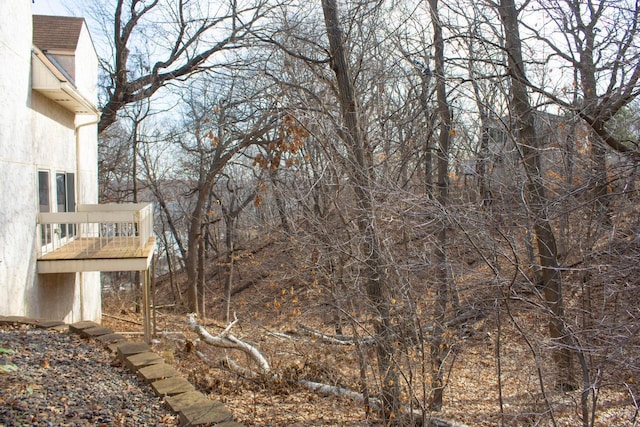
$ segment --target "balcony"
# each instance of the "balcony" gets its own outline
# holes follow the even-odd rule
[[[149,203],[119,204],[77,205],[77,212],[59,213],[39,213],[38,218],[38,229],[39,249],[37,267],[40,274],[94,271],[144,271],[149,270],[155,246],[155,239],[153,235],[153,206]]]

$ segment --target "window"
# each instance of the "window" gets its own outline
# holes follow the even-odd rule
[[[75,212],[75,177],[73,173],[56,173],[56,188],[57,208],[57,212]],[[63,224],[60,227],[60,237],[62,238],[75,235],[75,231],[70,223],[67,225]]]
[[[49,187],[49,171],[38,171],[39,205],[39,212],[50,212]]]
[[[56,212],[74,212],[76,208],[75,199],[75,173],[55,172],[55,181],[53,191],[52,191],[49,171],[41,170],[38,173],[38,195],[39,211],[43,213],[55,211]],[[43,247],[52,243],[52,238],[56,237],[60,239],[74,237],[76,234],[76,227],[71,224],[46,224],[41,226],[41,240]],[[56,199],[51,199],[52,194]]]
[[[38,171],[38,190],[39,212],[50,212],[51,208],[50,204],[49,179],[49,171]],[[41,244],[44,245],[51,241],[51,227],[46,225],[41,225]]]

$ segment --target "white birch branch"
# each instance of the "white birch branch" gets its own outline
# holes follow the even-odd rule
[[[316,339],[330,344],[343,345],[353,345],[354,341],[352,338],[348,337],[345,338],[328,335],[324,333],[314,329],[307,327],[302,324],[297,325],[299,331],[304,334],[309,335]]]
[[[220,334],[215,336],[211,334],[202,326],[197,323],[193,313],[187,316],[189,326],[197,333],[203,342],[213,346],[240,350],[247,354],[258,365],[261,374],[265,374],[272,380],[276,380],[280,377],[272,372],[266,359],[257,348],[237,338],[231,334],[231,328],[239,321],[236,317]],[[301,386],[321,394],[348,398],[363,403],[365,399],[363,394],[346,388],[301,379],[295,382]],[[239,365],[231,359],[226,359],[226,363],[230,369],[248,378],[257,377],[258,373]],[[428,425],[439,427],[468,427],[463,424],[427,416]],[[370,398],[368,403],[372,409],[379,410],[381,406],[380,399]],[[423,414],[417,410],[403,412],[405,414],[419,420]],[[318,332],[318,338],[324,340],[331,337]],[[197,352],[196,354],[206,361],[211,362],[203,353]],[[305,328],[308,333],[314,331],[309,328]],[[344,341],[339,340],[339,344],[348,344]]]
[[[308,389],[326,396],[347,397],[358,402],[364,402],[364,398],[363,394],[346,388],[311,381],[305,380],[299,380],[298,384]],[[375,399],[370,399],[370,405],[372,405],[373,409],[378,409],[380,403]]]
[[[196,332],[201,339],[207,344],[219,347],[240,350],[247,354],[258,366],[260,373],[267,374],[272,371],[268,362],[257,348],[235,337],[230,331],[231,327],[237,323],[237,318],[229,325],[224,329],[220,335],[215,336],[211,334],[202,326],[197,323],[194,314],[187,315],[187,321],[191,329]]]

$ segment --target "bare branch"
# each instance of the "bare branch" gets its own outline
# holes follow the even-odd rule
[[[246,342],[235,337],[230,331],[232,327],[238,322],[237,318],[230,324],[225,329],[222,333],[216,336],[212,335],[202,326],[197,323],[194,313],[187,316],[188,324],[192,330],[196,332],[203,341],[208,344],[219,347],[240,350],[249,356],[258,366],[260,373],[267,374],[271,372],[270,364],[257,348]]]

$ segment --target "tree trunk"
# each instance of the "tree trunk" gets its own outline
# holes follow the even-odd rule
[[[572,355],[570,349],[570,338],[564,324],[564,309],[562,295],[562,283],[555,237],[547,214],[546,197],[540,157],[540,141],[537,137],[532,110],[527,92],[526,77],[518,25],[518,13],[514,0],[501,0],[499,12],[504,28],[508,66],[512,88],[510,105],[518,126],[517,145],[522,157],[527,178],[525,193],[534,228],[537,253],[541,267],[545,301],[550,311],[549,333],[556,346],[553,353],[559,377],[558,386],[565,389],[573,389]]]
[[[185,248],[179,233],[178,228],[173,218],[173,216],[166,202],[164,195],[160,191],[158,182],[153,180],[149,182],[149,184],[155,198],[156,203],[160,206],[161,210],[164,214],[165,219],[178,248],[182,260],[181,267],[185,267],[184,263],[186,261],[188,249]]]
[[[198,314],[198,288],[197,284],[198,279],[197,275],[198,255],[198,251],[200,236],[202,213],[201,215],[202,209],[197,207],[193,211],[188,234],[188,246],[186,263],[187,279],[187,302],[189,311]],[[199,204],[200,200],[196,203]]]
[[[611,218],[610,205],[608,191],[606,157],[606,151],[598,136],[591,132],[590,139],[591,158],[593,178],[591,186],[592,198],[594,205],[594,211],[596,218],[602,221],[606,225],[612,225]]]
[[[600,100],[598,96],[598,83],[596,75],[596,65],[594,57],[596,46],[597,19],[593,16],[590,22],[580,21],[577,30],[583,37],[583,44],[580,48],[580,58],[578,68],[580,76],[582,92],[582,109],[584,114],[595,118],[594,123],[595,127],[605,127],[605,122],[602,117],[602,112],[597,111]],[[605,147],[600,138],[595,131],[591,131],[589,136],[590,146],[592,177],[590,188],[592,196],[594,211],[596,218],[609,225],[611,224],[609,208],[607,176],[606,155]],[[580,7],[578,2],[571,6],[576,16],[580,16]]]
[[[188,241],[188,247],[186,263],[187,279],[188,284],[187,295],[188,310],[199,315],[198,272],[199,249],[202,238],[202,224],[204,217],[205,206],[211,187],[211,177],[206,177],[209,178],[205,180],[201,178],[195,207],[192,211],[192,215],[189,222]]]
[[[427,128],[424,136],[423,153],[423,162],[424,172],[423,179],[426,193],[429,198],[434,197],[433,178],[432,138],[433,128],[430,123],[433,121],[433,115],[428,103],[432,74],[432,73],[427,63],[421,71],[421,76],[420,103],[425,119]]]
[[[226,255],[227,276],[224,288],[225,310],[225,321],[229,322],[231,321],[230,314],[231,300],[234,270],[234,218],[233,218],[225,214],[225,223],[226,227],[225,238],[225,242],[227,257]]]
[[[164,221],[162,221],[162,227],[160,237],[163,243],[166,258],[169,277],[170,286],[173,296],[174,303],[179,306],[183,305],[182,304],[182,297],[180,287],[175,283],[174,270],[172,258],[172,254],[169,246],[170,244],[166,236],[166,230]]]
[[[205,311],[206,303],[205,289],[206,283],[205,269],[206,249],[205,240],[204,238],[205,226],[202,226],[202,230],[200,235],[198,249],[198,260],[197,283],[198,305],[198,312],[201,318],[204,319],[206,315],[206,309]]]
[[[282,197],[280,190],[278,189],[276,175],[277,171],[275,170],[270,172],[269,176],[274,189],[273,193],[278,213],[283,231],[288,234],[291,232],[291,229],[288,218],[286,214],[286,210],[285,203]]]
[[[327,34],[329,40],[331,65],[337,80],[338,95],[345,131],[341,134],[352,162],[355,166],[352,171],[354,188],[358,209],[356,222],[362,238],[361,249],[366,256],[364,268],[364,277],[367,295],[378,320],[375,325],[378,369],[380,376],[384,417],[391,422],[399,414],[400,404],[398,377],[393,361],[395,352],[391,335],[391,323],[390,302],[387,294],[384,267],[386,263],[379,245],[378,233],[375,219],[373,198],[370,191],[371,183],[371,156],[359,120],[359,110],[346,56],[338,15],[336,0],[322,0],[322,4]]]
[[[444,362],[448,349],[444,337],[447,296],[450,290],[448,276],[446,247],[448,242],[447,231],[447,218],[442,218],[441,227],[437,235],[438,243],[435,253],[437,261],[436,284],[436,296],[433,308],[434,316],[433,339],[431,344],[432,386],[433,393],[430,403],[430,410],[438,411],[442,409],[444,389]],[[444,212],[448,205],[449,193],[448,158],[452,126],[451,113],[447,98],[444,74],[444,44],[440,19],[438,13],[438,0],[429,0],[431,20],[434,32],[434,51],[436,91],[439,121],[439,146],[437,162],[437,189],[436,198]]]

